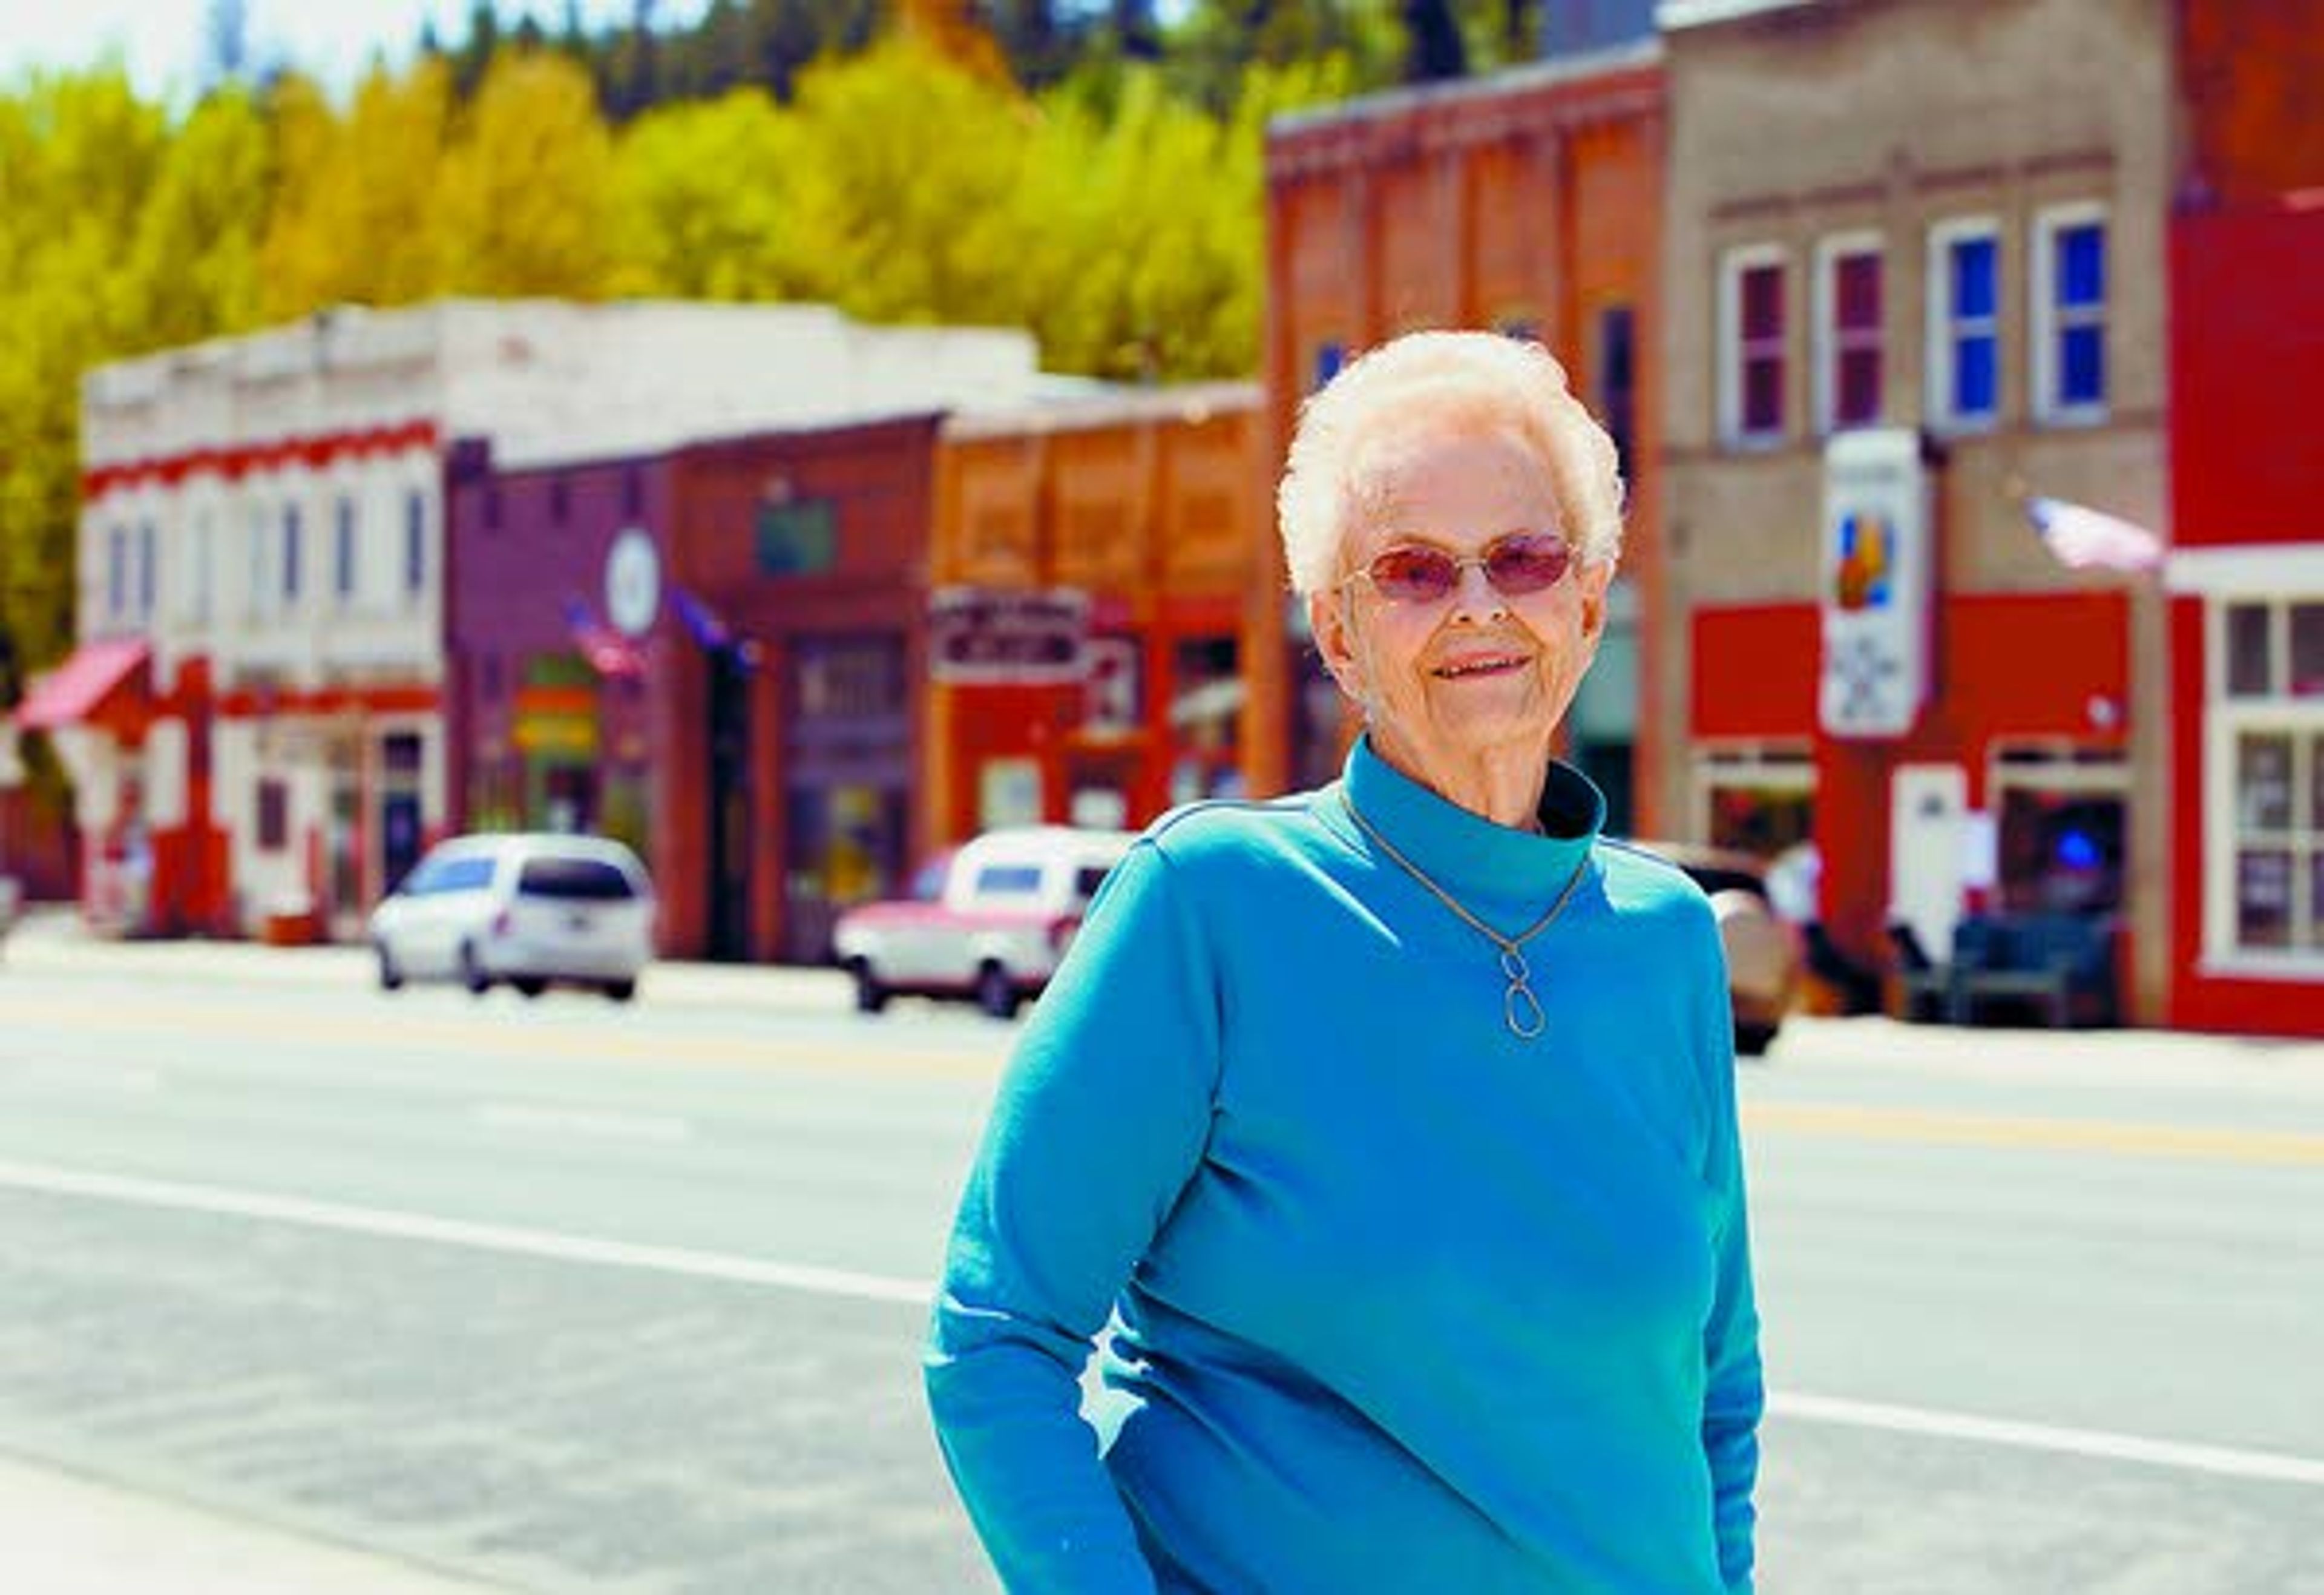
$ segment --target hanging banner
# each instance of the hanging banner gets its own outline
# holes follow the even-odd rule
[[[1846,431],[1826,444],[1821,564],[1822,662],[1819,718],[1824,733],[1840,739],[1893,739],[1909,733],[1931,692],[1931,641],[1934,582],[1932,484],[1916,430],[1895,428]]]

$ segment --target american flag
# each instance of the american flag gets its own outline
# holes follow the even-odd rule
[[[2120,518],[2078,503],[2037,495],[2025,498],[2024,506],[2028,518],[2053,555],[2063,564],[2072,568],[2102,568],[2135,573],[2152,572],[2162,567],[2166,549],[2156,533]]]

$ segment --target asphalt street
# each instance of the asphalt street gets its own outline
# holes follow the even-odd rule
[[[1012,1027],[918,1004],[865,1019],[826,973],[658,968],[638,1003],[371,991],[360,956],[344,950],[96,945],[36,923],[0,971],[0,1586],[63,1591],[868,1591],[992,1589],[933,1456],[913,1361],[948,1209]],[[2324,1591],[2324,1364],[2311,1324],[2324,1289],[2324,1048],[2159,1035],[1974,1032],[1828,1020],[1797,1025],[1742,1081],[1772,1394],[1762,1505],[1763,1589],[1779,1591]]]

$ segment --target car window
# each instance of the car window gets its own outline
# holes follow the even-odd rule
[[[924,902],[936,902],[942,899],[954,856],[953,853],[947,852],[926,862],[913,877],[909,889],[909,897],[914,900]]]
[[[1743,871],[1712,865],[1686,865],[1685,871],[1708,896],[1729,890],[1740,890],[1764,900],[1766,895],[1764,884],[1757,875]]]
[[[1037,863],[988,864],[980,869],[975,879],[975,891],[978,896],[1030,896],[1038,893],[1041,880],[1041,869]]]
[[[1084,901],[1093,897],[1109,871],[1107,866],[1084,865],[1076,872],[1074,890],[1076,898]]]
[[[627,900],[635,895],[633,885],[624,871],[610,862],[595,859],[539,857],[524,862],[517,888],[521,895],[567,900],[601,901]]]
[[[429,896],[483,889],[490,885],[493,871],[493,859],[488,855],[473,855],[425,861],[411,872],[401,890],[408,896]]]

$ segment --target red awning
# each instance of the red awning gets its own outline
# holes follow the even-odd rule
[[[81,644],[62,664],[40,678],[13,715],[15,724],[22,729],[49,729],[84,723],[96,715],[122,689],[143,672],[151,656],[150,643],[140,638],[114,638]]]

